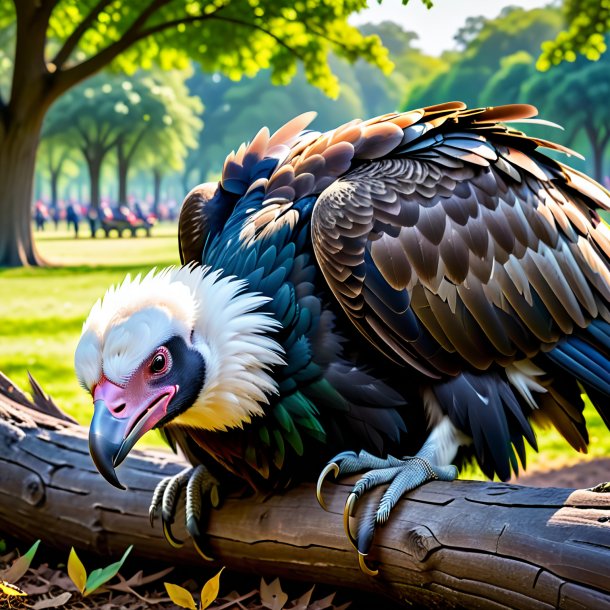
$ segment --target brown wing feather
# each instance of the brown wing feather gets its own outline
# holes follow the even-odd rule
[[[206,211],[206,206],[208,202],[214,195],[218,187],[218,183],[204,183],[192,189],[183,202],[179,218],[178,238],[181,263],[185,265],[191,263],[201,264],[204,245],[209,231],[208,218]]]
[[[539,158],[532,167],[523,159],[524,153],[498,156],[498,167],[487,154],[472,164],[473,149],[453,149],[454,164],[438,166],[433,160],[403,158],[378,160],[354,169],[323,192],[317,200],[312,221],[312,236],[316,257],[331,290],[354,324],[381,350],[428,373],[455,373],[458,360],[484,370],[494,362],[505,364],[545,348],[578,326],[585,327],[596,313],[606,311],[610,281],[606,254],[608,241],[597,220],[587,193],[578,194],[552,163],[545,168]],[[434,351],[433,361],[426,356]]]

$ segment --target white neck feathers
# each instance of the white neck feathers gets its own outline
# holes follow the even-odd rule
[[[95,304],[83,327],[83,333],[75,354],[75,366],[81,384],[90,390],[103,374],[112,381],[124,384],[152,351],[172,336],[182,336],[188,344],[199,350],[205,360],[206,372],[204,385],[194,405],[175,418],[171,423],[211,430],[224,430],[234,427],[241,427],[254,416],[261,415],[269,394],[277,393],[277,385],[268,373],[269,366],[283,364],[281,346],[268,335],[279,327],[279,323],[270,315],[259,310],[269,299],[258,294],[245,291],[248,283],[234,278],[221,277],[221,272],[199,267],[170,268],[132,279],[128,276],[122,284],[109,289],[104,298]]]

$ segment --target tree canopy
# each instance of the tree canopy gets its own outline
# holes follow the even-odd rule
[[[164,69],[185,68],[189,57],[199,62],[204,70],[221,72],[234,80],[244,75],[253,76],[261,69],[269,69],[274,83],[286,83],[296,74],[298,65],[302,65],[305,78],[331,96],[338,94],[338,81],[326,61],[329,51],[352,62],[361,56],[387,72],[392,68],[387,51],[376,36],[364,36],[346,21],[351,14],[366,7],[366,0],[213,0],[44,0],[0,0],[0,29],[5,44],[0,59],[0,209],[6,229],[0,229],[0,265],[40,264],[32,239],[30,206],[37,147],[44,116],[53,102],[73,87],[108,66],[130,73],[157,64]]]

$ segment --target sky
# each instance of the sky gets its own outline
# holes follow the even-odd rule
[[[406,8],[400,0],[385,0],[379,5],[376,0],[369,0],[369,8],[350,18],[350,23],[357,25],[365,23],[378,23],[385,20],[391,20],[401,24],[405,30],[416,32],[419,36],[418,47],[427,54],[438,55],[455,47],[453,36],[464,23],[467,17],[482,15],[486,17],[495,17],[507,5],[524,7],[529,9],[543,6],[549,4],[549,0],[435,0],[433,8],[428,11],[421,0],[410,0]]]

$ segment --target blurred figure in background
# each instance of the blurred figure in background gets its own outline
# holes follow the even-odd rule
[[[98,213],[93,205],[89,205],[87,212],[87,218],[89,225],[91,236],[93,238],[95,238],[96,228],[97,230],[98,217]]]
[[[61,218],[61,211],[58,203],[56,203],[52,210],[52,217],[55,229],[57,231],[59,227],[59,222]]]
[[[72,202],[67,206],[66,213],[66,218],[68,230],[70,230],[72,224],[74,228],[75,238],[78,238],[79,224],[79,215],[77,211],[76,207]]]
[[[41,200],[37,200],[36,204],[34,218],[35,219],[36,229],[39,231],[44,231],[46,222],[49,220],[49,214],[47,208]]]

